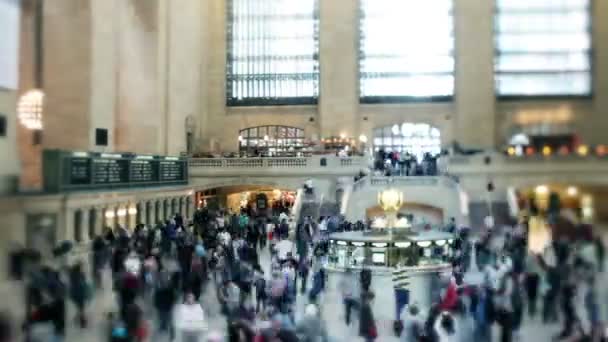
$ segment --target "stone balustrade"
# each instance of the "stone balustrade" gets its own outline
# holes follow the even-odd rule
[[[343,158],[330,155],[325,156],[319,155],[308,157],[279,157],[257,158],[192,158],[189,163],[191,176],[228,176],[232,174],[237,175],[266,175],[275,173],[282,175],[291,175],[298,174],[314,176],[316,174],[356,175],[360,170],[367,167],[366,159],[363,157],[351,157]]]
[[[455,188],[457,185],[456,181],[452,178],[447,176],[398,176],[394,177],[378,176],[367,176],[354,183],[353,188],[353,192],[357,192],[368,186],[381,188],[382,187],[392,186],[396,187],[417,186],[433,186],[442,185],[451,188]]]

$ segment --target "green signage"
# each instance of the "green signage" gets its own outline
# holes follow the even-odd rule
[[[124,188],[148,186],[179,185],[188,184],[188,160],[184,157],[172,157],[141,155],[137,155],[129,153],[111,153],[73,152],[58,150],[45,150],[43,156],[43,167],[44,189],[48,192],[57,192],[98,189],[107,190],[118,188]]]

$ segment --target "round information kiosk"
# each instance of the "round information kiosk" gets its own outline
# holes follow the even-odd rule
[[[343,271],[349,268],[354,269],[369,268],[374,274],[392,275],[395,290],[407,290],[409,294],[408,302],[415,302],[421,307],[428,307],[438,295],[441,283],[452,274],[452,268],[449,260],[453,253],[454,234],[435,230],[427,230],[422,227],[412,227],[404,218],[398,219],[396,213],[402,202],[402,195],[394,190],[389,189],[379,194],[379,203],[385,211],[386,217],[377,219],[375,227],[368,231],[348,232],[339,232],[330,234],[330,246],[328,262],[328,268],[335,271]]]
[[[343,271],[349,268],[353,269],[370,268],[374,274],[392,275],[395,291],[408,290],[407,302],[418,304],[420,308],[428,308],[438,295],[441,284],[451,277],[452,267],[448,261],[453,252],[452,246],[453,240],[453,235],[448,233],[433,231],[425,231],[406,235],[356,232],[347,232],[330,234],[330,248],[328,264],[328,269],[336,271]]]

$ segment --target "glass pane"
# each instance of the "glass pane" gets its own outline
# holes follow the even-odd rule
[[[227,22],[228,41],[227,84],[229,102],[251,99],[304,98],[318,98],[318,16],[316,12],[318,7],[318,0],[277,0],[269,1],[229,0],[230,11]]]
[[[591,59],[590,55],[591,45],[591,23],[590,0],[538,0],[534,1],[522,0],[498,0],[497,4],[496,33],[496,46],[498,53],[495,61],[496,83],[497,92],[501,95],[536,96],[588,95],[592,92]]]
[[[452,96],[454,92],[454,59],[453,55],[454,45],[452,0],[419,1],[415,3],[399,0],[362,0],[361,39],[361,76],[360,85],[362,97],[377,96],[404,96],[413,97]]]

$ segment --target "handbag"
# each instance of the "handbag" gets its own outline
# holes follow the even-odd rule
[[[377,328],[375,324],[372,324],[369,329],[369,338],[374,339],[378,337],[378,335]]]

